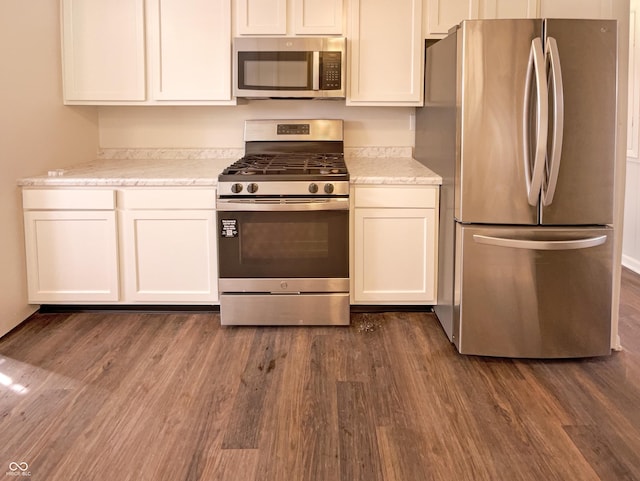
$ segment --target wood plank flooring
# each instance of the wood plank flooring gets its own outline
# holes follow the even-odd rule
[[[460,356],[450,344],[432,314],[424,312],[353,313],[351,327],[220,327],[217,313],[96,312],[36,314],[0,341],[0,476],[26,478],[15,463],[27,463],[30,479],[52,481],[84,480],[367,481],[468,480],[640,480],[640,276],[624,270],[620,328],[623,350],[608,357],[566,361],[511,360]]]

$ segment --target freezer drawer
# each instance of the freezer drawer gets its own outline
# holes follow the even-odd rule
[[[564,358],[606,355],[610,353],[613,230],[609,228],[559,228],[541,227],[519,228],[508,227],[464,226],[457,224],[456,252],[454,341],[460,353],[492,356],[534,358]]]

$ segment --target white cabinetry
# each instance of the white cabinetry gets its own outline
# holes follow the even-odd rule
[[[61,5],[62,39],[64,100],[82,103],[89,101],[143,101],[145,97],[145,57],[144,0],[62,0]]]
[[[396,0],[392,6],[385,0],[349,0],[349,26],[347,35],[349,46],[348,58],[349,66],[349,78],[347,94],[347,105],[364,105],[417,106],[422,104],[423,70],[422,0]]]
[[[535,18],[538,14],[538,0],[478,0],[478,18],[486,19],[497,18]]]
[[[437,233],[438,217],[439,187],[434,186],[404,186],[356,186],[353,190],[354,209],[353,216],[353,264],[351,276],[353,280],[352,304],[436,304]]]
[[[119,292],[117,236],[114,190],[56,190],[36,189],[23,191],[24,220],[28,286],[28,301],[35,304],[60,302],[71,303],[109,302],[118,300]]]
[[[558,18],[613,18],[613,0],[538,0],[539,4],[539,17]]]
[[[447,34],[449,29],[464,20],[469,19],[516,18],[613,18],[613,0],[425,0],[426,4],[424,24],[426,37],[438,38]]]
[[[231,104],[231,13],[230,0],[61,0],[64,102],[70,104]]]
[[[242,35],[341,35],[343,30],[343,0],[237,0],[237,34]]]
[[[130,301],[156,304],[171,303],[212,303],[218,300],[217,277],[217,254],[215,228],[215,189],[146,189],[119,190],[118,199],[120,223],[124,296]]]
[[[182,101],[231,100],[231,59],[230,0],[148,0],[148,53],[151,73],[150,82],[150,94],[153,99],[165,101]]]
[[[425,32],[426,36],[443,36],[447,34],[449,29],[463,20],[474,18],[478,18],[478,5],[477,0],[426,0],[426,7]]]
[[[218,302],[217,255],[215,228],[215,188],[159,188],[143,187],[114,189],[88,188],[48,188],[23,190],[28,287],[28,300],[32,303],[95,304],[213,304]]]

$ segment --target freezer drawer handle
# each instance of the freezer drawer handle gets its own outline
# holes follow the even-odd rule
[[[573,240],[557,240],[539,241],[494,237],[474,234],[472,239],[477,243],[501,247],[505,247],[534,250],[571,250],[589,248],[601,245],[605,243],[607,239],[607,235]]]

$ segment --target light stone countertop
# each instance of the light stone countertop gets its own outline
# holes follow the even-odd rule
[[[220,157],[210,158],[163,158],[136,156],[121,159],[104,156],[96,160],[80,164],[64,169],[54,169],[41,175],[20,179],[17,184],[24,187],[65,186],[72,187],[97,186],[216,186],[219,173],[237,159]],[[405,184],[440,185],[442,181],[440,176],[410,157],[367,157],[347,156],[346,161],[352,184],[366,184],[370,185],[383,184]]]
[[[218,174],[237,159],[233,158],[195,159],[155,159],[101,159],[76,165],[65,169],[52,170],[42,175],[20,179],[17,184],[24,187],[35,186],[113,186],[217,186]]]
[[[442,181],[441,177],[425,166],[414,159],[409,157],[403,157],[397,158],[391,157],[389,158],[355,158],[347,159],[346,163],[350,174],[350,180],[351,184],[360,185],[382,185],[386,184],[395,185],[441,185]]]

